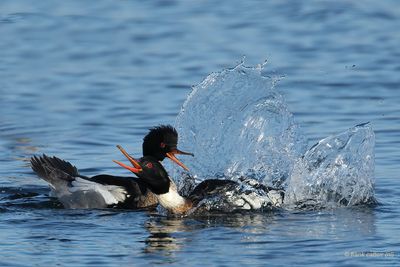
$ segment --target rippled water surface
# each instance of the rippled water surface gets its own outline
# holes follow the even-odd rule
[[[195,4],[191,1],[95,1],[37,2],[9,0],[0,2],[0,266],[7,266],[109,266],[116,265],[139,266],[159,264],[182,265],[240,265],[279,266],[283,263],[294,265],[335,266],[395,265],[399,263],[400,229],[398,225],[400,194],[399,176],[400,156],[399,143],[400,129],[400,4],[396,1],[202,1]],[[225,214],[198,218],[170,218],[142,211],[92,210],[66,210],[48,196],[48,186],[30,170],[28,160],[32,155],[44,153],[57,156],[73,162],[85,176],[101,173],[126,175],[125,171],[114,164],[111,159],[123,159],[114,146],[119,143],[136,155],[141,154],[141,139],[149,127],[162,123],[173,123],[193,85],[200,83],[208,74],[235,66],[245,56],[245,65],[254,66],[267,60],[264,75],[280,78],[275,87],[284,97],[291,112],[307,138],[309,146],[321,139],[359,124],[370,121],[375,133],[375,195],[380,205],[308,211],[279,211],[268,213]]]

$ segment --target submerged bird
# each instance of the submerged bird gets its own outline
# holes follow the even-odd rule
[[[35,156],[31,158],[31,166],[37,175],[49,183],[52,195],[58,198],[65,208],[101,208],[114,207],[130,209],[147,208],[155,208],[158,204],[158,200],[156,196],[148,187],[147,183],[140,178],[115,176],[102,174],[91,177],[84,176],[79,173],[77,168],[70,163],[56,157],[49,157],[44,155],[40,157]],[[170,158],[174,162],[186,170],[188,170],[186,166],[175,157],[176,154],[194,155],[177,149],[178,137],[177,131],[171,126],[167,125],[161,125],[150,129],[149,133],[143,138],[143,161],[149,159],[158,164],[166,157]],[[131,157],[119,146],[117,146],[125,155]],[[136,162],[131,161],[132,164],[136,164]]]
[[[175,183],[169,176],[162,164],[152,156],[146,156],[136,160],[123,150],[121,150],[131,163],[133,167],[128,166],[118,161],[113,161],[134,173],[141,179],[149,190],[154,193],[158,200],[160,205],[164,207],[170,214],[185,215],[210,211],[258,210],[269,208],[280,207],[283,202],[284,194],[283,190],[268,187],[259,183],[255,179],[244,178],[240,179],[241,183],[231,180],[211,179],[205,180],[200,183],[186,196],[180,194]]]

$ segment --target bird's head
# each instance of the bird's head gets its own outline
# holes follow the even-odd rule
[[[151,128],[148,133],[143,140],[143,157],[149,156],[153,157],[160,161],[167,157],[180,166],[186,170],[189,170],[184,164],[177,159],[175,155],[180,154],[185,155],[189,155],[193,156],[193,154],[181,151],[177,148],[178,140],[178,134],[175,128],[169,125],[162,125],[155,127]]]

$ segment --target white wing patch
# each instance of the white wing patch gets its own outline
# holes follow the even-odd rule
[[[84,179],[80,178],[76,178],[72,183],[72,187],[69,188],[70,193],[75,193],[80,191],[83,192],[94,192],[100,195],[104,200],[107,205],[116,204],[125,200],[127,196],[127,193],[124,187],[111,185],[104,185]]]

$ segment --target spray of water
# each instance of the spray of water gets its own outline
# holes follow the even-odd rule
[[[374,132],[369,124],[362,125],[358,125],[344,132],[322,139],[305,153],[303,157],[298,160],[295,165],[289,180],[285,198],[285,203],[287,207],[312,206],[316,205],[326,207],[349,206],[365,203],[374,203]]]
[[[176,127],[180,135],[180,146],[195,154],[195,159],[186,162],[197,182],[209,178],[219,178],[239,181],[246,177],[254,179],[267,186],[283,187],[286,192],[285,203],[287,207],[309,204],[317,205],[323,207],[339,205],[353,205],[366,202],[373,199],[374,133],[369,125],[357,126],[337,135],[326,138],[308,150],[306,140],[288,107],[282,95],[275,90],[276,78],[262,76],[264,65],[253,68],[240,64],[234,68],[211,74],[202,82],[193,88],[176,119]],[[185,176],[173,169],[174,177],[182,177],[177,183],[183,187],[187,186]]]
[[[188,162],[189,167],[194,175],[201,180],[211,177],[228,177],[232,179],[242,176],[250,176],[266,184],[278,184],[288,177],[296,160],[305,150],[305,142],[282,96],[274,89],[275,79],[261,76],[262,66],[255,68],[246,67],[241,64],[234,68],[211,74],[202,82],[193,88],[176,120],[176,126],[180,135],[180,145],[193,152],[196,156],[196,160]]]

